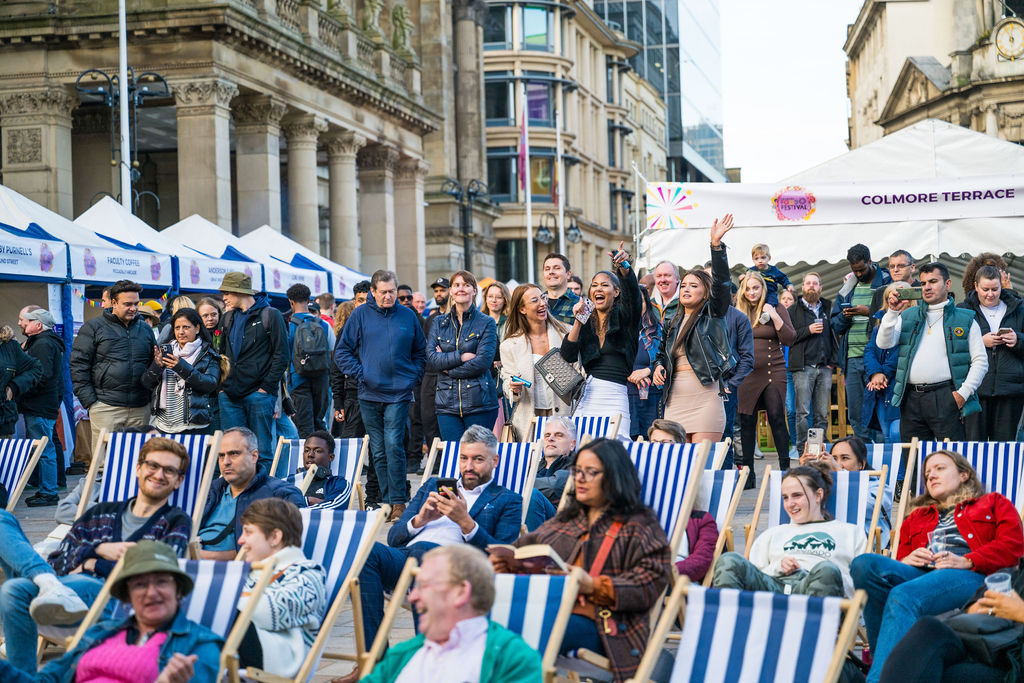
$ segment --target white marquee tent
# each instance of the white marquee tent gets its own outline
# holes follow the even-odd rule
[[[331,292],[337,299],[349,299],[353,297],[353,288],[360,280],[370,280],[368,276],[332,261],[296,242],[270,226],[264,225],[240,237],[240,241],[253,253],[264,257],[263,263],[280,263],[302,268],[313,268],[322,270],[329,274]],[[314,297],[325,290],[315,290],[311,289]]]

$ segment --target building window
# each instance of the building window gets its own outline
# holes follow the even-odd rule
[[[606,101],[611,104],[615,103],[614,71],[615,67],[609,62],[606,66]]]
[[[609,229],[613,231],[618,231],[619,227],[618,212],[618,189],[613,182],[609,186],[610,218]]]
[[[503,50],[512,48],[512,6],[490,6],[488,11],[484,26],[484,50]]]
[[[608,163],[609,167],[616,167],[616,131],[614,122],[609,120],[608,123],[607,137],[608,145]]]
[[[512,82],[507,80],[489,81],[485,82],[486,122],[487,126],[515,126],[514,104]]]
[[[523,49],[552,52],[554,48],[553,43],[553,11],[545,7],[526,6],[522,8],[523,18]]]
[[[504,281],[514,280],[527,283],[531,278],[526,275],[527,265],[526,250],[526,239],[498,239],[495,248],[495,265],[497,280]]]
[[[555,94],[554,86],[551,82],[543,81],[527,81],[525,86],[526,92],[527,108],[530,125],[537,125],[545,127],[554,127],[553,105]]]
[[[491,198],[497,202],[513,202],[517,200],[518,191],[517,168],[517,159],[513,148],[488,149],[488,188]]]

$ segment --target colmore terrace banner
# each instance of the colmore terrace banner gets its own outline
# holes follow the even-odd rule
[[[707,230],[715,219],[732,212],[736,227],[726,240],[731,248],[731,259],[746,261],[750,246],[759,242],[769,243],[774,260],[790,263],[842,260],[848,246],[861,241],[880,253],[889,247],[909,249],[916,256],[943,253],[971,253],[980,243],[966,239],[970,231],[984,232],[986,247],[997,251],[1017,251],[1014,244],[1024,247],[1024,222],[1015,217],[1024,216],[1024,176],[995,175],[894,181],[804,183],[799,185],[724,183],[648,183],[646,190],[647,223],[642,244],[643,264],[667,258],[689,267],[706,261]]]

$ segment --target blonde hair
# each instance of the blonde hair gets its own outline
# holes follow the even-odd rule
[[[752,326],[755,327],[759,324],[759,320],[766,297],[767,288],[763,277],[758,273],[754,271],[749,271],[740,279],[739,290],[736,307],[739,311],[747,316]],[[747,300],[745,294],[748,282],[754,278],[761,283],[761,294],[757,303],[753,304]]]
[[[904,281],[896,281],[885,287],[882,298],[882,311],[888,311],[889,309],[888,299],[891,294],[898,289],[907,288],[911,286],[910,284]]]
[[[936,455],[945,455],[951,460],[959,473],[966,473],[968,476],[950,496],[942,503],[931,496],[926,487],[923,494],[911,500],[908,512],[921,507],[933,506],[939,509],[950,509],[963,502],[981,497],[985,494],[985,490],[979,479],[976,471],[962,455],[950,450],[943,449],[932,452],[923,459],[921,466],[921,475],[926,483],[925,473],[928,460]]]
[[[495,312],[501,315],[508,315],[511,299],[511,295],[506,285],[500,281],[496,281],[491,283],[483,290],[481,298],[481,312],[489,315],[493,312],[491,312],[487,303],[487,295],[490,289],[496,287],[501,291],[504,301],[503,309]]]
[[[768,244],[761,243],[753,246],[751,250],[751,255],[756,256],[762,254],[770,258],[771,258],[770,250]]]
[[[525,314],[519,310],[524,304],[525,297],[530,289],[537,289],[543,296],[543,290],[537,285],[527,282],[516,287],[512,294],[508,309],[507,319],[504,332],[504,340],[527,334],[529,330],[529,324]],[[546,319],[546,327],[553,327],[559,335],[564,335],[568,330],[550,311]]]
[[[340,337],[343,327],[354,310],[356,306],[354,299],[344,302],[336,307],[334,317],[334,329],[336,336]]]
[[[14,338],[15,334],[12,328],[7,325],[3,325],[0,329],[0,343],[5,343],[12,340]]]

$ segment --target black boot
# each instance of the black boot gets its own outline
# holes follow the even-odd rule
[[[754,470],[752,466],[747,466],[749,470],[748,476],[743,490],[752,490],[757,488],[756,480],[756,476]]]

